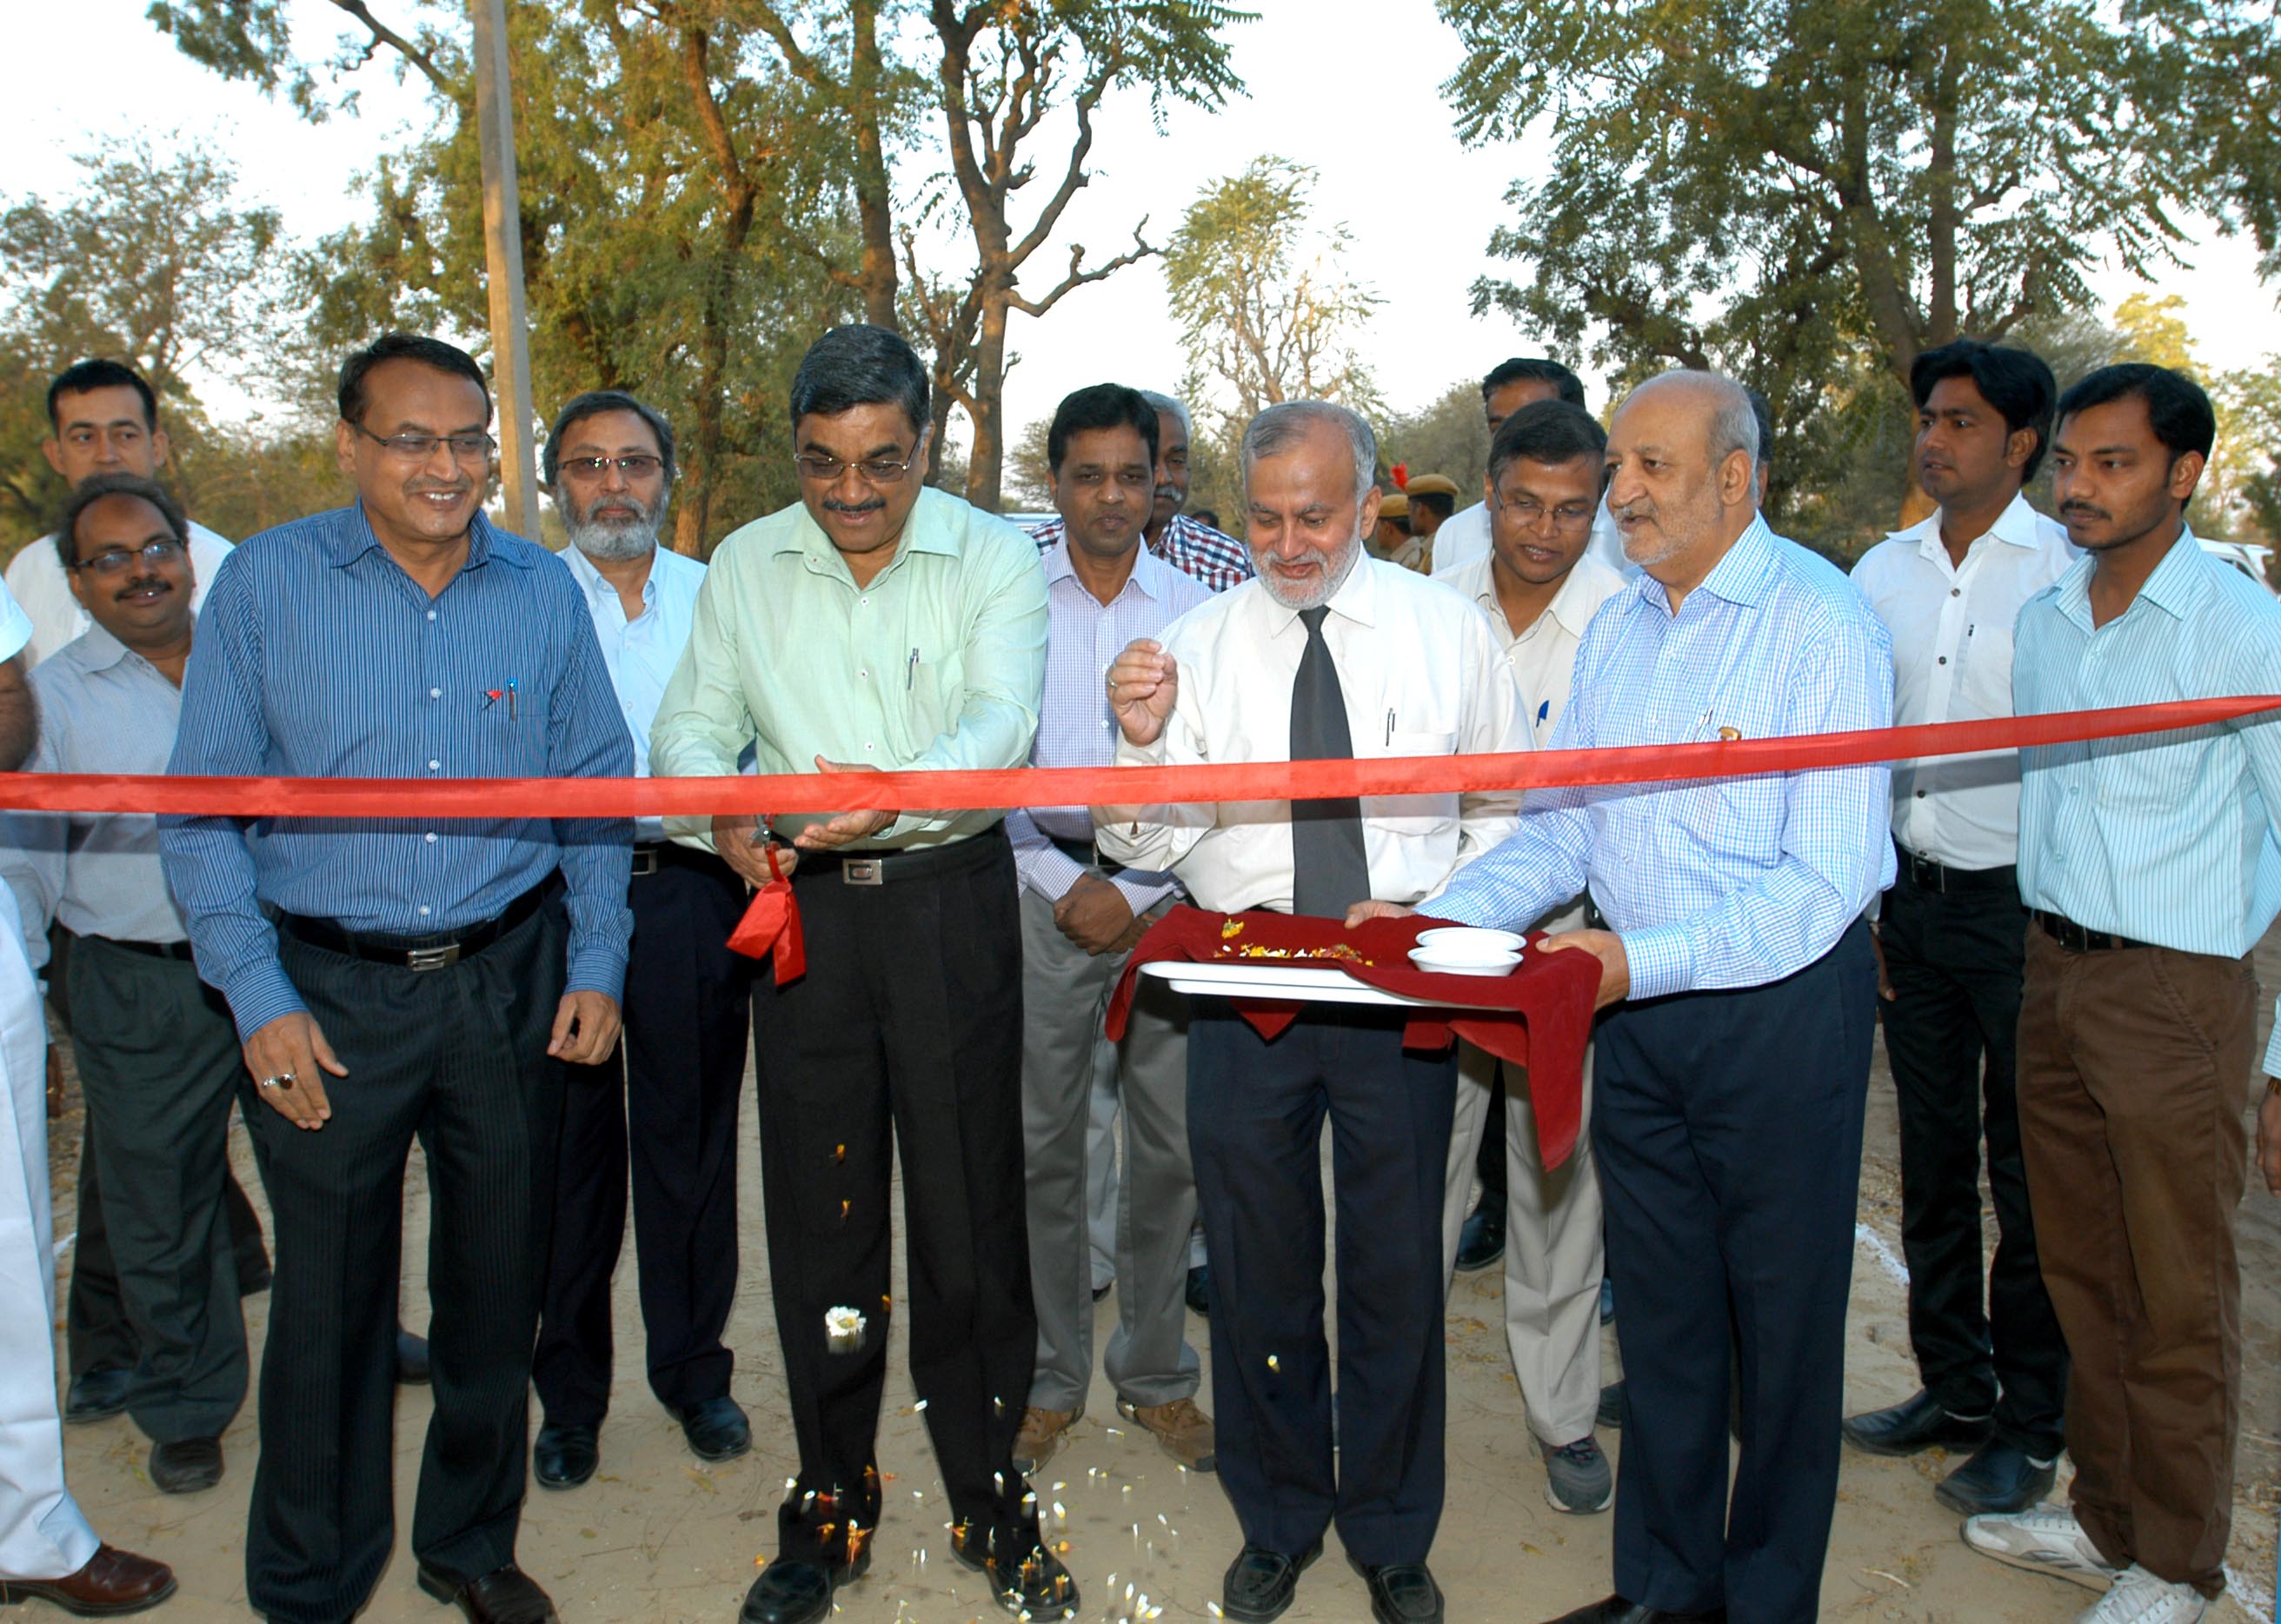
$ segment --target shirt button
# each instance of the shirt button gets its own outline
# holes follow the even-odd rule
[[[425,841],[429,844],[435,844],[439,837],[433,831],[429,831],[425,834]]]
[[[437,611],[432,608],[426,612],[426,618],[431,622],[437,620]]]
[[[418,914],[424,917],[429,916],[431,909],[428,905],[420,905],[417,909]]]
[[[1960,597],[1960,589],[1952,588],[1951,594],[1952,598]]]
[[[868,669],[859,669],[859,677],[868,678]]]
[[[1920,799],[1925,799],[1927,792],[1923,790],[1920,789],[1914,792],[1915,798]]]
[[[440,769],[440,762],[431,759],[427,764],[429,771],[437,771]]]
[[[1939,656],[1937,659],[1937,663],[1944,666],[1948,663],[1948,660],[1946,656]]]
[[[873,744],[867,742],[864,746],[867,752],[871,751],[874,747]]]
[[[429,692],[431,700],[441,699],[441,689],[437,687],[431,687]]]

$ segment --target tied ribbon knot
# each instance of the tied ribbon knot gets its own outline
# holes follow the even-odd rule
[[[806,966],[803,930],[800,910],[790,879],[780,866],[774,845],[763,848],[772,878],[758,890],[727,944],[734,952],[755,959],[772,958],[777,984],[781,986],[803,976]]]

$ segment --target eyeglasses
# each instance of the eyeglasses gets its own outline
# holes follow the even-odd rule
[[[139,561],[156,566],[166,565],[184,555],[187,550],[182,543],[168,538],[151,542],[137,549],[111,549],[88,559],[73,563],[70,568],[76,571],[91,571],[101,576],[114,576],[127,572]]]
[[[1572,534],[1589,527],[1593,520],[1595,505],[1589,503],[1566,503],[1549,508],[1533,498],[1522,498],[1508,501],[1498,492],[1494,499],[1496,507],[1516,520],[1523,528],[1533,530],[1541,529],[1547,515],[1550,517],[1554,531]]]
[[[414,462],[425,462],[432,457],[438,445],[448,445],[455,460],[468,462],[488,460],[498,444],[488,432],[471,432],[441,436],[417,434],[404,434],[388,437],[377,436],[360,423],[351,423],[357,432],[375,442],[393,455]]]
[[[905,476],[916,457],[899,460],[877,458],[849,463],[824,453],[800,453],[794,460],[802,476],[827,485],[837,484],[851,467],[864,483],[876,487],[892,484]]]
[[[622,471],[629,481],[645,480],[657,474],[663,466],[661,456],[647,454],[632,454],[615,458],[597,456],[563,459],[559,465],[561,473],[580,480],[600,480],[613,466]]]

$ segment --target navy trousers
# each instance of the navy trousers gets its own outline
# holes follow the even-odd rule
[[[1445,1400],[1441,1207],[1456,1087],[1455,1052],[1404,1052],[1399,1012],[1312,1005],[1274,1040],[1263,1040],[1224,1000],[1198,1001],[1189,1028],[1188,1128],[1201,1210],[1211,1251],[1210,1327],[1218,1473],[1249,1542],[1295,1558],[1334,1520],[1349,1556],[1369,1566],[1426,1559],[1443,1504]],[[1330,1361],[1325,1329],[1325,1218],[1320,1139],[1328,1117],[1335,1188],[1338,1302],[1337,1450],[1334,1465]]]
[[[1626,1378],[1626,1413],[1615,1512],[1614,1589],[1630,1601],[1670,1612],[1725,1609],[1751,1624],[1809,1624],[1815,1619],[1838,1473],[1844,1333],[1867,1080],[1875,1018],[1875,972],[1866,926],[1857,922],[1824,958],[1782,981],[1747,990],[1691,993],[1615,1007],[1599,1025],[1593,1131],[1604,1196],[1609,1272],[1623,1310],[1616,1322]],[[1729,1382],[1738,1371],[1744,1443],[1729,1492]]]

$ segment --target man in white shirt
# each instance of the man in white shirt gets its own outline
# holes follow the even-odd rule
[[[1186,1001],[1157,983],[1143,986],[1122,1044],[1102,1042],[1104,1013],[1133,947],[1179,892],[1171,876],[1123,867],[1097,852],[1089,813],[1080,807],[1014,808],[1006,820],[1021,888],[1025,1202],[1039,1351],[1013,1461],[1033,1476],[1083,1414],[1093,1377],[1094,1311],[1087,1217],[1089,1106],[1101,1090],[1123,1102],[1124,1162],[1115,1236],[1117,1322],[1103,1359],[1120,1413],[1189,1470],[1213,1471],[1216,1448],[1210,1421],[1195,1404],[1202,1365],[1187,1342],[1184,1291],[1196,1199],[1187,1150]],[[1155,637],[1212,592],[1142,545],[1157,451],[1157,411],[1135,390],[1102,383],[1078,391],[1062,401],[1048,429],[1048,459],[1063,537],[1043,554],[1049,613],[1046,681],[1031,765],[1048,768],[1108,766],[1117,738],[1102,683],[1108,664],[1133,639]]]
[[[1586,410],[1583,383],[1569,367],[1546,358],[1510,358],[1491,370],[1481,383],[1486,422],[1492,439],[1504,421],[1522,407],[1540,401],[1558,400]],[[1437,577],[1449,575],[1491,553],[1491,517],[1485,501],[1458,511],[1440,526],[1433,545],[1430,572]],[[1589,555],[1620,574],[1628,567],[1614,521],[1604,507],[1595,516]],[[1494,1255],[1474,1266],[1495,1261]]]
[[[1586,1135],[1566,1165],[1548,1171],[1542,1161],[1527,1073],[1470,1045],[1460,1045],[1457,1105],[1447,1168],[1443,1211],[1445,1279],[1454,1271],[1479,1156],[1485,1152],[1503,1163],[1502,1201],[1492,1216],[1503,1240],[1507,1339],[1532,1429],[1547,1465],[1547,1499],[1557,1511],[1583,1513],[1605,1510],[1613,1497],[1613,1472],[1592,1434],[1600,1390],[1598,1308],[1603,1272],[1602,1213],[1597,1166]],[[1586,554],[1604,483],[1605,432],[1581,408],[1558,400],[1535,402],[1506,418],[1493,438],[1485,484],[1496,550],[1441,579],[1481,608],[1501,644],[1535,744],[1543,746],[1567,701],[1576,646],[1595,611],[1624,587],[1624,577]],[[1575,930],[1585,922],[1581,897],[1540,923],[1546,930]],[[1502,1131],[1495,1142],[1483,1143],[1493,1096],[1502,1102]],[[1588,1048],[1584,1074],[1588,1115],[1592,1060]]]
[[[1218,1000],[1193,1007],[1189,1041],[1189,1138],[1215,1274],[1210,1313],[1219,1470],[1246,1540],[1225,1581],[1225,1615],[1250,1621],[1279,1617],[1334,1516],[1348,1558],[1365,1574],[1380,1624],[1434,1624],[1442,1601],[1426,1564],[1442,1504],[1444,1409],[1439,1200],[1456,1085],[1453,1056],[1404,1052],[1399,1013],[1350,1006],[1311,1006],[1271,1042]],[[1363,553],[1377,515],[1374,435],[1346,408],[1296,401],[1262,412],[1243,437],[1248,526],[1258,577],[1186,615],[1158,641],[1135,641],[1110,669],[1109,696],[1121,730],[1120,765],[1474,754],[1528,748],[1528,731],[1489,623],[1465,599]],[[1148,870],[1171,869],[1203,908],[1342,916],[1371,894],[1422,903],[1513,825],[1514,796],[1432,794],[1272,803],[1096,808],[1097,842],[1106,856]],[[1319,1160],[1324,1117],[1333,1124],[1341,1326],[1334,1435],[1330,1360],[1321,1319],[1324,1233]]]
[[[533,1446],[533,1475],[543,1489],[573,1489],[593,1475],[612,1380],[611,1278],[622,1244],[630,1180],[649,1385],[701,1460],[727,1460],[750,1449],[749,1419],[728,1394],[734,1357],[722,1340],[738,1277],[735,1130],[746,1057],[748,963],[725,946],[746,906],[747,888],[718,856],[665,840],[660,819],[638,820],[628,901],[635,917],[618,1049],[599,1064],[566,1066],[565,1107],[556,1181],[553,1240],[532,1373],[545,1419]],[[544,448],[544,471],[572,545],[561,555],[583,590],[632,743],[637,775],[647,777],[651,723],[689,636],[704,565],[657,545],[676,473],[671,425],[656,411],[620,391],[581,394],[562,408]]]
[[[158,424],[155,396],[146,381],[128,366],[104,359],[79,361],[51,381],[46,399],[52,432],[41,447],[51,468],[75,487],[95,474],[122,473],[154,479],[169,457],[168,436]],[[93,622],[70,590],[52,535],[20,549],[5,571],[5,584],[34,625],[27,661],[35,666],[86,632]],[[190,560],[196,580],[194,612],[232,544],[193,522],[190,525]]]
[[[1845,1419],[1844,1435],[1867,1453],[1906,1456],[1935,1445],[1976,1451],[1935,1489],[1941,1502],[1964,1515],[2022,1511],[2045,1497],[2061,1448],[2068,1355],[2040,1272],[2023,1163],[2014,1078],[2026,928],[2015,870],[2020,793],[2019,758],[2010,751],[1896,764],[1891,820],[1899,867],[1879,924],[1887,990],[1883,1025],[1898,1109],[1905,1254],[1910,1273],[1910,1334],[1922,1388],[1902,1404]],[[1867,553],[1852,576],[1891,634],[1897,683],[1894,721],[1903,726],[2012,716],[2014,623],[2022,605],[2066,571],[2076,555],[2061,525],[2032,510],[2022,492],[2046,452],[2057,391],[2050,368],[2030,352],[1963,339],[1923,353],[1911,369],[1919,423],[1914,455],[1918,481],[1940,507]],[[1983,1133],[2000,1241],[1983,1280],[1979,1151]]]

